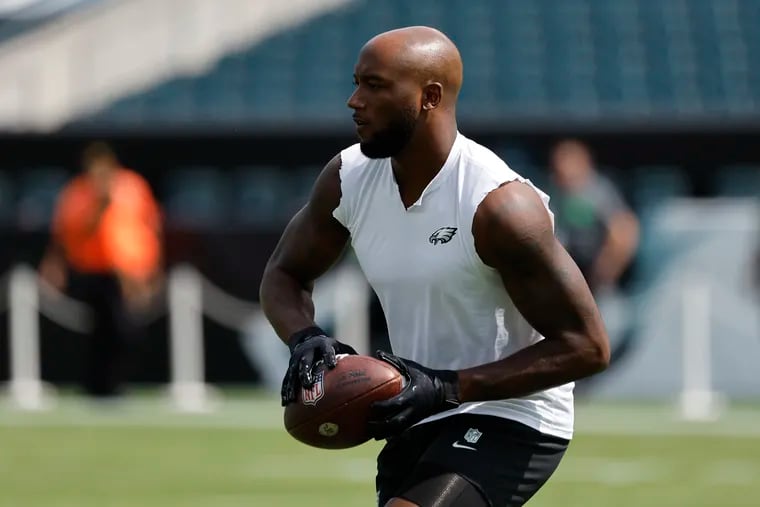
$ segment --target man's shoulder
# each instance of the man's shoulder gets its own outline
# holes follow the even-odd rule
[[[527,246],[542,244],[549,236],[553,236],[553,221],[543,196],[529,185],[512,183],[502,186],[489,193],[479,206],[473,219],[473,235],[478,246],[486,248],[482,252],[484,262],[495,267],[499,262],[499,255],[493,254],[505,248],[512,250],[522,245]]]
[[[514,180],[508,184],[504,184],[495,189],[486,196],[479,208],[485,216],[492,215],[498,215],[508,211],[514,214],[518,211],[521,213],[527,213],[538,212],[544,216],[546,209],[545,202],[541,193],[536,188],[529,184],[521,184],[520,180]]]
[[[356,143],[352,144],[345,147],[339,152],[342,157],[345,153],[348,156],[360,156],[366,158],[362,153],[360,143]]]
[[[339,156],[340,160],[341,170],[350,170],[357,167],[361,167],[366,165],[373,160],[362,153],[359,142],[349,146],[340,151]]]
[[[518,172],[512,169],[505,160],[488,148],[474,141],[467,139],[462,149],[462,158],[464,173],[464,179],[473,190],[479,199],[483,197],[483,191],[488,192],[508,182],[516,180],[525,181],[524,177]]]
[[[465,137],[462,149],[462,155],[464,163],[470,168],[475,169],[485,174],[503,175],[505,172],[514,173],[506,161],[489,148]]]
[[[379,165],[390,163],[388,158],[378,159],[370,158],[363,154],[359,142],[342,150],[337,157],[339,166],[338,170],[341,179],[344,183],[350,181],[357,182],[364,179],[364,176],[376,172],[371,170]]]

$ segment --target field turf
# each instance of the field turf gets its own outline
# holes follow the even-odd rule
[[[52,410],[39,413],[18,412],[0,403],[0,507],[334,507],[374,506],[374,456],[380,445],[374,442],[347,451],[322,451],[306,447],[291,439],[281,428],[281,410],[275,400],[252,393],[239,393],[225,400],[214,413],[189,415],[172,412],[160,398],[137,396],[115,406],[94,406],[79,398],[65,396]],[[528,504],[532,507],[586,507],[590,506],[639,507],[755,507],[760,505],[760,408],[748,406],[731,409],[717,422],[687,423],[680,421],[670,407],[647,405],[590,405],[578,403],[578,434],[561,466],[549,484]]]

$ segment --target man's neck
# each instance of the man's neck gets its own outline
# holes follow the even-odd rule
[[[396,180],[400,187],[408,187],[412,190],[419,187],[419,192],[431,181],[444,165],[450,153],[457,136],[456,124],[452,123],[448,128],[440,128],[418,136],[410,142],[398,156],[392,158],[392,166]]]

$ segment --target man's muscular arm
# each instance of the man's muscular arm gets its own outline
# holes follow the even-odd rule
[[[473,223],[476,250],[485,263],[498,271],[513,302],[528,322],[546,338],[502,360],[458,371],[431,369],[412,361],[380,352],[378,357],[394,365],[407,379],[407,386],[400,394],[388,400],[374,403],[369,424],[370,434],[379,439],[396,434],[427,416],[466,402],[520,397],[596,373],[604,369],[609,361],[608,339],[591,293],[580,271],[554,237],[550,218],[536,192],[524,183],[509,183],[490,193],[478,208]]]
[[[291,358],[282,385],[282,404],[286,405],[295,400],[298,385],[309,386],[313,384],[315,367],[322,361],[331,369],[336,365],[336,354],[355,354],[354,349],[329,336],[315,324],[312,294],[314,280],[326,272],[339,257],[344,249],[348,238],[348,232],[332,215],[333,210],[339,205],[341,195],[339,173],[341,160],[338,156],[329,162],[318,178],[308,202],[294,217],[286,228],[266,267],[260,288],[260,302],[265,314],[279,336],[291,349]]]
[[[526,319],[545,339],[504,359],[458,372],[460,402],[519,397],[585,377],[604,370],[609,362],[608,338],[600,315],[587,284],[575,263],[555,238],[550,218],[536,192],[526,184],[511,182],[490,193],[478,208],[473,223],[476,250],[484,262],[499,272],[507,291],[517,308]]]
[[[286,342],[295,332],[314,325],[314,308],[312,299],[313,281],[325,273],[340,256],[348,240],[348,232],[332,215],[333,210],[339,205],[341,194],[339,172],[341,163],[339,154],[328,163],[316,181],[308,202],[290,221],[265,268],[260,288],[260,303],[265,314],[281,339]]]

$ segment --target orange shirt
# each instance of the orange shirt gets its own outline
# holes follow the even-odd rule
[[[159,266],[161,254],[159,234],[161,218],[159,208],[146,181],[139,174],[127,169],[118,169],[112,179],[109,204],[93,228],[93,224],[98,208],[98,201],[96,191],[87,175],[80,175],[67,184],[59,197],[53,221],[53,234],[62,247],[71,266],[78,271],[90,273],[102,273],[116,271],[136,278],[145,279],[154,274]]]

